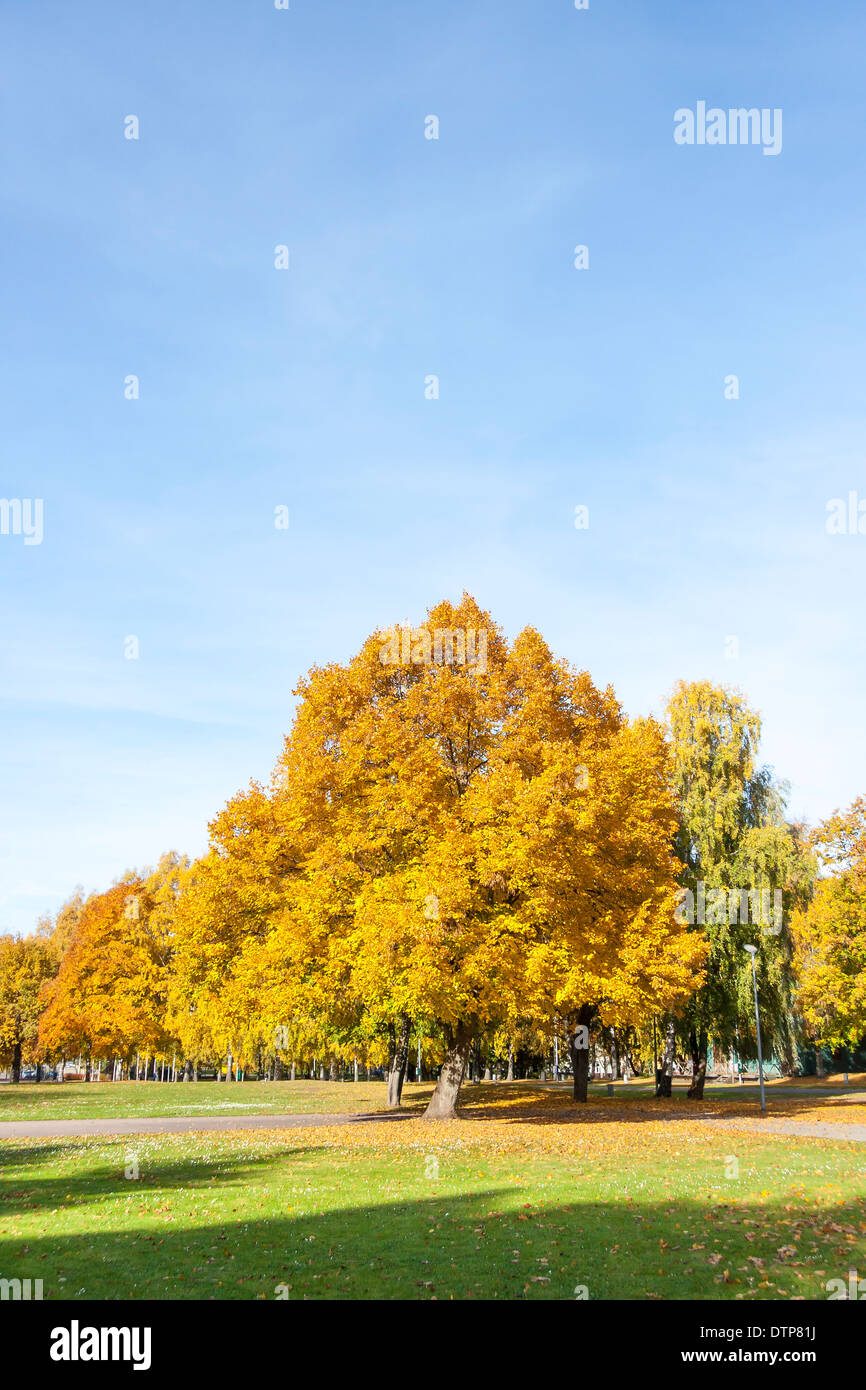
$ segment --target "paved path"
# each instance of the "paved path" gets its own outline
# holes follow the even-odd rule
[[[746,1130],[768,1134],[786,1135],[824,1139],[848,1140],[852,1142],[866,1143],[866,1124],[844,1124],[829,1122],[811,1122],[773,1118],[753,1119],[746,1118],[730,1119],[713,1117],[703,1120],[706,1124],[728,1129]]]
[[[68,1137],[237,1130],[286,1129],[378,1121],[392,1122],[412,1118],[412,1111],[344,1114],[299,1114],[235,1116],[119,1118],[28,1121],[0,1123],[0,1138],[51,1137]]]
[[[273,1130],[375,1122],[396,1122],[418,1117],[418,1111],[342,1114],[302,1114],[188,1117],[159,1117],[50,1120],[0,1123],[0,1138],[74,1137],[240,1130]],[[735,1118],[707,1117],[702,1123],[726,1129],[866,1143],[866,1124],[818,1123],[777,1118]],[[686,1116],[670,1114],[663,1118],[674,1124]]]

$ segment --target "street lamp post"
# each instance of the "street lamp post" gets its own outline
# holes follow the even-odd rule
[[[761,1108],[762,1114],[766,1112],[763,1069],[761,1033],[755,961],[757,948],[753,945],[746,945],[744,949],[750,954],[752,968],[757,1037],[757,1045]]]

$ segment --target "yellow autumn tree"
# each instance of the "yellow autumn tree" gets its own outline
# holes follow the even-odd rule
[[[846,812],[836,813],[814,831],[811,841],[826,875],[818,883],[811,904],[795,913],[792,924],[797,982],[796,999],[806,1034],[816,1046],[850,1047],[859,1043],[866,1034],[866,799],[860,797]]]
[[[173,918],[185,860],[173,853],[162,857],[156,869],[127,875],[104,893],[94,894],[83,903],[61,959],[59,971],[43,991],[44,1010],[39,1025],[39,1045],[55,1055],[83,1054],[88,1076],[92,1060],[117,1056],[128,1058],[132,1052],[170,1048],[173,1040],[165,1027],[168,982],[172,953]]]
[[[58,964],[56,956],[44,939],[34,936],[16,937],[0,935],[0,1064],[10,1066],[12,1083],[19,1083],[23,1059],[38,1060],[38,1028],[41,1009],[41,989],[57,972]]]
[[[442,1069],[427,1116],[453,1116],[472,1038],[524,1012],[528,997],[547,1022],[557,1009],[575,1013],[588,1004],[618,1022],[671,1002],[694,985],[700,951],[676,923],[670,843],[674,826],[661,732],[652,724],[628,725],[611,692],[599,693],[587,676],[555,661],[537,633],[527,629],[510,648],[490,616],[466,594],[459,604],[439,603],[421,627],[374,634],[348,666],[314,670],[300,688],[300,708],[277,771],[272,796],[294,867],[270,929],[248,952],[250,970],[271,985],[269,1007],[338,1051],[395,1030],[393,1064],[398,1066],[409,1025],[442,1039]]]
[[[226,1077],[231,1080],[234,1062],[247,1062],[275,1031],[267,1020],[266,986],[250,963],[251,947],[261,945],[283,900],[295,860],[277,823],[273,798],[256,784],[232,798],[211,823],[209,852],[185,871],[173,924],[174,957],[168,997],[168,1024],[180,1040],[187,1059],[226,1060]]]

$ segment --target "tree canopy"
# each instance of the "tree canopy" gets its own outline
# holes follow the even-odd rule
[[[676,686],[664,723],[627,716],[614,693],[557,656],[532,626],[509,641],[491,615],[466,595],[431,607],[422,623],[372,632],[349,661],[314,668],[298,683],[296,712],[268,785],[253,783],[232,797],[210,822],[208,851],[194,863],[170,852],[154,868],[128,872],[102,893],[75,894],[25,942],[0,938],[0,1058],[101,1057],[175,1051],[190,1061],[275,1067],[314,1059],[333,1076],[345,1061],[385,1066],[391,1103],[398,1105],[411,1037],[439,1076],[428,1116],[453,1117],[472,1046],[516,1053],[544,1049],[554,1037],[568,1043],[576,1099],[586,1098],[589,1038],[610,1040],[618,1060],[665,1017],[665,1070],[678,1043],[692,1054],[694,1096],[702,1095],[709,1043],[746,1053],[754,1047],[748,943],[758,945],[759,1000],[770,1043],[792,1068],[798,1041],[853,1043],[866,1031],[863,984],[866,931],[866,803],[861,799],[814,831],[785,819],[785,788],[759,760],[761,720],[741,693],[702,680]]]

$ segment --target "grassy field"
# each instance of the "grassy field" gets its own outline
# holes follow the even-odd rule
[[[384,1109],[387,1097],[384,1082],[339,1083],[302,1081],[229,1083],[206,1082],[165,1084],[149,1082],[34,1084],[0,1086],[0,1136],[4,1121],[141,1117],[202,1116],[297,1113],[355,1113]]]
[[[335,1083],[305,1080],[276,1082],[163,1084],[148,1082],[0,1085],[0,1137],[4,1122],[40,1120],[241,1115],[370,1113],[386,1109],[386,1085],[382,1082]],[[810,1078],[794,1082],[769,1084],[767,1090],[770,1114],[798,1117],[856,1118],[866,1123],[866,1113],[856,1108],[866,1105],[866,1087],[835,1095],[838,1083],[820,1087],[827,1097],[808,1095],[819,1083]],[[465,1084],[462,1095],[464,1109],[486,1108],[504,1101],[560,1096],[566,1102],[571,1093],[571,1082]],[[708,1086],[704,1102],[708,1114],[758,1113],[756,1087]],[[644,1104],[652,1094],[651,1083],[616,1085],[614,1105]],[[406,1084],[403,1095],[405,1109],[421,1110],[432,1094],[432,1083]],[[677,1086],[671,1104],[693,1106],[685,1097],[686,1086]],[[606,1086],[592,1088],[591,1094],[598,1100],[605,1094]],[[717,1103],[727,1102],[723,1111]]]
[[[472,1088],[462,1123],[430,1126],[418,1119],[296,1131],[163,1135],[118,1139],[0,1140],[0,1278],[42,1278],[45,1298],[271,1299],[276,1298],[438,1298],[572,1299],[583,1285],[590,1299],[826,1299],[826,1281],[866,1267],[866,1149],[861,1145],[709,1130],[685,1101],[591,1101],[577,1123],[565,1097],[520,1086]],[[326,1090],[340,1096],[352,1087],[317,1083],[320,1110]],[[706,1112],[740,1110],[723,1101]]]

